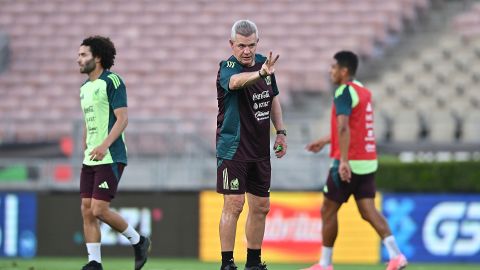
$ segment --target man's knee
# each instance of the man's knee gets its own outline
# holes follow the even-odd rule
[[[253,212],[251,213],[265,216],[269,213],[270,209],[270,201],[268,200],[262,200],[255,203],[255,204],[250,207],[249,211]]]
[[[362,219],[368,222],[370,222],[372,219],[372,215],[368,212],[370,211],[361,211],[360,214]]]
[[[363,199],[365,200],[360,200],[356,202],[359,203],[359,211],[362,219],[368,222],[372,222],[375,218],[375,217],[379,216],[379,212],[377,211],[373,202],[374,201],[370,201],[370,199]]]
[[[92,213],[95,218],[102,220],[106,213],[107,211],[108,213],[109,209],[101,206],[100,206],[97,205],[92,207]]]
[[[335,203],[331,202],[329,202],[325,200],[321,208],[321,212],[322,218],[324,218],[328,220],[330,220],[336,217],[339,206]]]
[[[82,217],[85,218],[93,217],[92,209],[91,207],[91,203],[86,201],[82,201],[81,205],[81,209]]]
[[[227,196],[229,197],[225,197],[224,205],[223,207],[223,211],[229,214],[236,215],[234,216],[238,216],[240,215],[242,211],[244,206],[245,200],[244,196]]]

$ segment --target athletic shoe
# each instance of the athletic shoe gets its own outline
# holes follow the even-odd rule
[[[140,242],[134,245],[133,244],[135,256],[135,270],[140,270],[145,264],[147,260],[148,254],[150,251],[151,247],[151,243],[150,239],[143,236],[140,236]]]
[[[406,267],[408,264],[407,260],[403,254],[401,254],[396,257],[390,260],[386,269],[387,270],[400,270],[406,268]]]
[[[267,267],[268,266],[264,263],[261,263],[256,266],[246,267],[243,269],[248,270],[268,270]]]
[[[328,267],[323,267],[319,264],[315,264],[311,266],[311,267],[303,269],[301,270],[333,270],[333,266],[332,265],[326,266]]]
[[[234,262],[232,260],[228,265],[222,266],[221,266],[220,270],[236,270],[238,269]]]
[[[103,270],[103,268],[101,264],[94,260],[91,261],[87,263],[87,264],[83,266],[81,270]]]

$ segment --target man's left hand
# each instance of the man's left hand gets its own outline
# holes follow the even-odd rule
[[[341,180],[346,182],[349,183],[350,183],[351,177],[351,168],[348,161],[340,161],[339,169],[339,173]]]
[[[286,154],[287,148],[286,136],[282,134],[278,134],[276,138],[275,143],[273,149],[275,151],[275,155],[277,158],[281,158]],[[278,147],[278,151],[277,149]]]

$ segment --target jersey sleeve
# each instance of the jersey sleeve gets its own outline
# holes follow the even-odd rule
[[[127,100],[126,87],[122,79],[117,75],[113,73],[112,73],[108,75],[107,84],[107,93],[109,102],[112,109],[114,110],[118,108],[127,107]]]
[[[339,115],[350,115],[352,110],[352,98],[349,89],[349,85],[345,85],[338,88],[335,93],[334,101],[336,113],[337,117]]]
[[[272,80],[272,88],[274,96],[277,96],[279,93],[278,86],[277,86],[275,74],[274,74],[271,76]]]
[[[233,61],[222,61],[220,64],[220,70],[219,81],[221,86],[224,90],[229,91],[229,82],[231,77],[236,74],[241,73],[241,68],[239,64]]]

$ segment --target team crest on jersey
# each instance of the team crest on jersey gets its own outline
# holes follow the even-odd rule
[[[238,190],[239,188],[239,182],[238,178],[234,178],[236,179],[231,180],[230,185],[230,190]]]
[[[94,101],[98,101],[99,100],[99,96],[100,90],[98,87],[95,91],[94,89],[93,97],[92,95]]]
[[[271,76],[269,75],[270,76],[266,76],[264,79],[267,85],[271,85]]]

